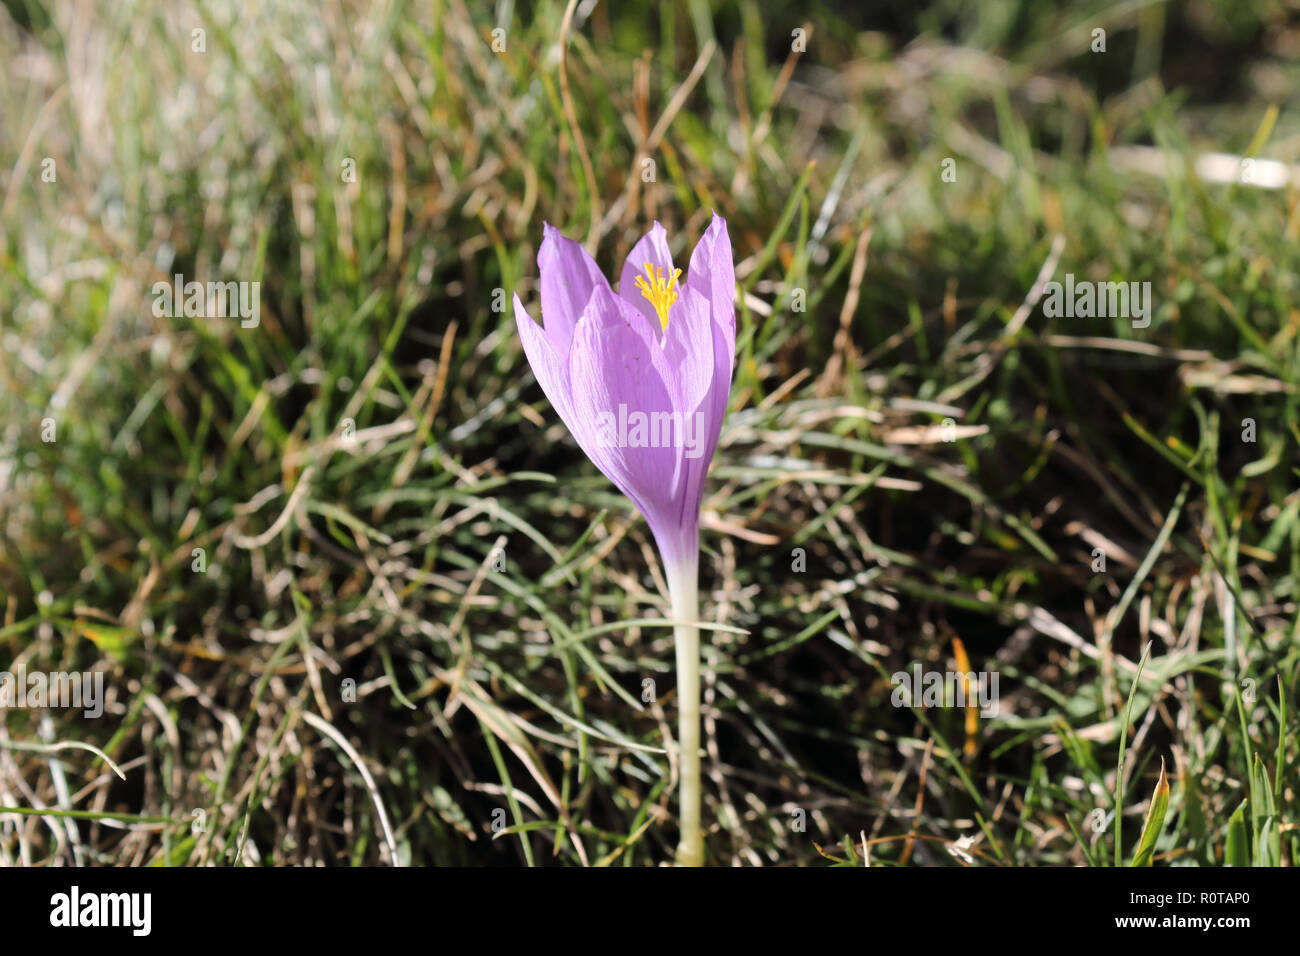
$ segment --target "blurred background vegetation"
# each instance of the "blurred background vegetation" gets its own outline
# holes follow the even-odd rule
[[[654,218],[665,222],[681,262],[716,210],[728,219],[737,264],[739,342],[731,411],[706,495],[702,593],[709,634],[705,682],[707,855],[722,865],[1099,865],[1132,861],[1141,840],[1157,864],[1298,863],[1296,691],[1300,535],[1296,180],[1262,185],[1245,161],[1300,162],[1300,5],[1293,1],[760,3],[750,0],[607,3],[100,3],[2,0],[0,31],[0,669],[104,671],[107,713],[7,710],[0,736],[0,862],[136,864],[662,864],[676,842],[673,769],[662,748],[676,717],[666,591],[644,523],[578,451],[527,370],[507,302],[516,289],[537,316],[536,256],[544,219],[587,244],[610,277]],[[998,673],[1000,714],[971,720],[960,707],[892,706],[890,674],[916,665]],[[1063,277],[1152,283],[1152,322],[1044,316],[1034,290]],[[262,321],[154,316],[152,285],[177,273],[201,281],[259,281]]]

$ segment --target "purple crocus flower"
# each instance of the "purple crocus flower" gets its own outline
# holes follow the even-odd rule
[[[646,517],[664,562],[676,623],[682,816],[679,861],[692,866],[701,864],[699,753],[699,628],[680,625],[698,621],[699,512],[705,479],[725,416],[734,366],[735,327],[733,255],[725,221],[716,215],[692,253],[685,280],[673,263],[664,229],[658,222],[631,250],[616,294],[584,248],[547,224],[538,259],[544,328],[537,325],[514,295],[515,318],[529,363],[549,400],[583,451]]]

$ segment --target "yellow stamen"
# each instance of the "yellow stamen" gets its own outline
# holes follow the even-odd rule
[[[645,263],[646,277],[636,276],[635,285],[655,309],[661,324],[661,330],[666,330],[669,309],[678,298],[678,293],[673,287],[681,273],[681,269],[675,269],[671,277],[665,282],[662,268],[657,268],[648,262]]]

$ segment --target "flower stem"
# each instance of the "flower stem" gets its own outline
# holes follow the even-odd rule
[[[701,825],[700,704],[700,663],[699,628],[680,624],[675,629],[679,717],[678,746],[679,762],[680,838],[676,861],[683,866],[703,866],[703,843]],[[699,620],[698,591],[698,552],[676,565],[666,568],[673,616],[676,621],[694,622]]]

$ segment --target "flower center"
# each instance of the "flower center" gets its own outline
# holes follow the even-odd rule
[[[681,269],[675,269],[671,277],[665,282],[663,268],[657,268],[649,262],[645,263],[646,277],[636,276],[635,284],[642,294],[654,307],[661,323],[661,331],[667,329],[669,309],[678,297],[678,292],[673,288],[680,273]]]

